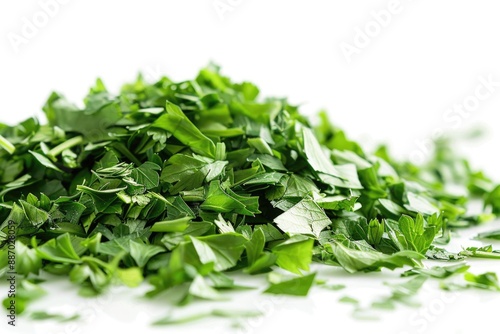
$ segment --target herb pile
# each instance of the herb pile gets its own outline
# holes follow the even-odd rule
[[[51,95],[43,108],[48,122],[45,126],[32,117],[15,126],[0,126],[0,277],[13,269],[25,278],[18,284],[18,307],[42,294],[37,284],[40,272],[66,276],[80,287],[82,295],[96,295],[117,281],[134,288],[146,279],[152,286],[150,296],[181,285],[185,290],[181,305],[195,298],[219,299],[221,290],[239,287],[225,272],[236,269],[250,275],[270,272],[267,293],[306,295],[316,279],[309,269],[311,262],[340,266],[350,273],[409,267],[403,276],[419,275],[412,281],[416,291],[426,277],[444,278],[456,273],[464,273],[471,284],[483,284],[486,279],[467,272],[468,266],[423,268],[422,259],[452,261],[472,256],[500,258],[500,254],[490,247],[466,249],[459,253],[450,253],[442,247],[450,241],[450,228],[462,228],[481,223],[500,213],[500,188],[480,172],[472,171],[466,160],[453,156],[446,143],[437,143],[434,159],[422,167],[394,161],[383,146],[371,155],[329,122],[325,113],[320,114],[318,125],[314,126],[283,98],[257,99],[259,89],[250,82],[233,83],[213,66],[200,71],[194,80],[176,83],[165,77],[153,84],[147,84],[140,76],[135,82],[124,85],[119,96],[111,95],[100,80],[90,90],[81,108],[55,92]],[[474,196],[482,201],[485,214],[468,215],[467,202]],[[499,283],[493,273],[487,273],[490,287]],[[8,249],[15,243],[15,269]],[[479,237],[499,238],[500,232],[494,231]],[[401,297],[396,292],[391,300]]]

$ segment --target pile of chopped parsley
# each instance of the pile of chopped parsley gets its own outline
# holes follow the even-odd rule
[[[472,170],[467,161],[455,156],[446,141],[437,143],[434,157],[423,166],[393,160],[384,146],[370,153],[329,122],[325,113],[320,113],[315,127],[292,105],[282,98],[258,99],[259,89],[250,82],[236,83],[221,75],[217,67],[211,66],[201,70],[194,80],[174,82],[166,77],[151,85],[141,78],[124,86],[118,96],[110,94],[100,79],[90,90],[82,107],[71,103],[58,93],[52,93],[43,108],[48,125],[32,117],[14,126],[0,125],[0,277],[16,271],[18,278],[17,308],[21,313],[26,303],[42,295],[40,275],[59,275],[68,277],[85,297],[103,293],[112,283],[135,287],[147,280],[151,286],[150,296],[183,286],[185,292],[179,303],[184,304],[196,298],[217,299],[222,291],[239,286],[226,272],[237,271],[252,275],[267,273],[269,284],[262,292],[279,294],[306,295],[313,284],[322,284],[309,269],[312,262],[341,267],[350,273],[376,271],[406,267],[404,277],[413,277],[383,303],[402,298],[401,291],[414,295],[427,277],[442,279],[461,273],[469,286],[500,290],[495,273],[473,275],[463,263],[428,268],[421,264],[424,259],[455,261],[469,257],[500,258],[500,254],[491,247],[467,248],[458,253],[446,251],[452,229],[465,228],[493,219],[500,211],[500,187],[481,172]],[[472,215],[467,210],[471,199],[482,202],[484,213]],[[481,238],[500,239],[499,230],[477,236]],[[448,289],[460,287],[455,283],[442,285]],[[37,312],[35,318],[48,316]]]

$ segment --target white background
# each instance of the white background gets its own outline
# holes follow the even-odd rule
[[[483,168],[500,181],[498,144],[500,139],[498,131],[500,99],[499,1],[428,0],[374,1],[207,0],[179,1],[69,0],[50,9],[52,16],[44,21],[43,4],[54,1],[19,1],[1,1],[0,9],[0,122],[13,124],[35,114],[43,120],[41,107],[51,90],[56,90],[79,102],[97,76],[101,77],[112,91],[117,91],[124,81],[134,79],[140,70],[151,80],[165,74],[177,81],[192,78],[200,68],[212,60],[222,66],[223,73],[237,80],[253,80],[265,95],[288,96],[293,103],[303,104],[303,111],[311,115],[321,108],[328,110],[334,123],[345,129],[350,136],[370,147],[386,142],[399,158],[418,160],[428,155],[427,142],[435,133],[447,132],[462,137],[479,126],[487,131],[481,140],[461,142],[459,149],[467,154],[474,166]],[[305,300],[287,299],[286,303],[273,303],[273,315],[251,330],[257,333],[294,329],[351,327],[360,326],[371,331],[421,333],[423,328],[409,320],[415,310],[397,311],[405,315],[385,316],[383,322],[360,323],[348,316],[349,307],[335,302],[342,294],[352,294],[349,290],[324,295],[321,289]],[[427,319],[425,332],[467,333],[468,325],[481,319],[481,324],[494,324],[496,319],[488,312],[493,302],[498,311],[499,297],[466,294],[450,304],[433,320]],[[125,298],[112,304],[113,311],[101,312],[90,319],[96,326],[91,332],[121,331],[130,328],[145,333],[151,330],[143,325],[151,314],[148,304]],[[379,289],[387,274],[356,278],[331,269],[333,282],[348,281],[368,289],[367,295],[377,297],[372,289]],[[211,326],[204,322],[175,330],[218,332],[231,330],[226,321],[217,321]],[[52,329],[20,319],[28,333],[58,333]],[[92,326],[79,323],[74,329],[58,327],[60,333],[90,333]],[[58,294],[52,304],[69,302],[72,291]],[[383,15],[383,24],[377,23],[375,16],[393,8],[391,16]],[[130,309],[140,304],[145,310],[137,318]],[[488,262],[477,266],[496,271],[498,264]],[[341,50],[349,47],[357,52],[349,56]],[[464,108],[463,115],[449,109],[456,106]],[[246,304],[251,306],[260,299],[254,295]],[[26,27],[32,23],[40,25],[33,31]],[[21,327],[9,332],[25,333]],[[484,80],[493,81],[492,85],[484,85]],[[432,300],[440,297],[436,289]],[[375,276],[381,279],[373,285]]]

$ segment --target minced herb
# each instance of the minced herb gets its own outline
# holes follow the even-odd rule
[[[311,262],[340,266],[350,273],[409,267],[406,276],[421,275],[395,288],[393,295],[374,306],[392,305],[417,291],[428,276],[445,277],[468,268],[460,267],[423,269],[423,259],[458,260],[468,257],[500,258],[492,248],[468,248],[458,254],[450,253],[441,247],[450,241],[450,227],[468,227],[491,219],[500,212],[500,188],[482,173],[471,169],[467,161],[454,156],[446,142],[437,143],[434,157],[424,166],[394,161],[383,146],[371,154],[330,123],[325,112],[319,115],[319,124],[314,126],[292,105],[282,98],[258,99],[259,89],[250,82],[236,83],[221,75],[217,66],[208,66],[193,80],[175,83],[166,77],[151,85],[141,78],[123,86],[119,95],[110,94],[100,79],[85,98],[83,107],[73,104],[57,93],[52,93],[43,108],[48,122],[44,125],[32,117],[14,126],[0,125],[0,276],[14,271],[24,280],[19,283],[19,306],[43,294],[37,286],[40,272],[66,276],[80,288],[83,295],[96,295],[117,282],[132,287],[138,286],[146,279],[153,288],[147,295],[153,296],[167,289],[183,287],[182,305],[196,298],[215,300],[226,299],[221,290],[242,288],[225,272],[235,269],[250,275],[267,273],[270,283],[262,292],[277,294],[306,295],[315,281],[315,273],[309,273]],[[494,273],[480,275],[467,274],[468,285],[498,288]],[[483,200],[485,211],[479,215],[468,215],[467,202],[472,198]],[[33,318],[57,318],[61,316],[37,312]],[[179,322],[168,317],[157,324]],[[478,236],[495,238],[498,232]],[[212,312],[194,318],[212,315],[227,316]]]

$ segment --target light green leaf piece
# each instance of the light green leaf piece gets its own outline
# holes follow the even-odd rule
[[[116,275],[120,282],[129,287],[138,287],[143,281],[144,280],[141,269],[136,267],[132,267],[130,268],[126,268],[122,269],[122,268],[117,269],[116,274]]]
[[[274,221],[282,231],[292,234],[305,234],[314,236],[317,238],[323,229],[330,225],[331,221],[323,210],[315,201],[308,199],[304,199],[288,210],[274,219]]]
[[[247,239],[240,234],[236,233],[225,233],[220,235],[214,235],[195,237],[190,238],[202,263],[208,263],[213,262],[216,270],[221,271],[226,270],[235,266],[244,250],[244,246],[247,241]]]
[[[138,266],[142,268],[146,265],[151,258],[156,255],[165,251],[165,248],[155,245],[145,244],[137,242],[130,240],[129,244],[130,246],[130,254],[135,261]]]
[[[211,287],[201,275],[197,275],[194,279],[189,288],[189,294],[196,297],[209,300],[227,300],[227,298],[221,295],[218,291]]]
[[[355,164],[334,165],[332,161],[325,153],[323,149],[314,135],[311,129],[302,126],[302,130],[304,145],[304,152],[308,160],[308,162],[315,171],[322,174],[320,176],[323,182],[331,184],[339,187],[355,189],[362,189],[363,187],[360,182],[357,175]]]
[[[331,251],[339,265],[343,267],[347,271],[351,273],[362,271],[376,271],[383,267],[393,270],[393,269],[402,267],[406,265],[412,267],[421,265],[421,260],[425,258],[424,256],[416,252],[410,251],[402,251],[389,255],[374,251],[363,251],[349,248],[337,242],[335,242],[328,245],[327,250]]]
[[[30,154],[34,156],[37,161],[47,168],[52,169],[59,172],[61,172],[63,171],[59,168],[51,161],[45,156],[39,153],[33,151],[29,151]]]
[[[286,280],[276,282],[272,282],[270,286],[263,293],[278,294],[298,296],[307,296],[308,293],[314,282],[315,272],[310,274]]]
[[[154,163],[148,161],[143,164],[137,168],[132,170],[131,176],[135,179],[137,183],[144,185],[148,190],[152,189],[158,186],[160,177],[158,173],[161,169],[161,167]]]
[[[307,271],[309,270],[309,266],[312,260],[312,251],[314,243],[314,240],[302,235],[295,235],[290,238],[280,243],[273,247],[272,253],[276,255],[276,264],[282,268],[296,274],[301,274],[301,270]]]
[[[213,141],[207,137],[195,126],[178,106],[172,103],[167,101],[166,106],[166,113],[160,116],[151,126],[161,128],[168,131],[182,143],[191,148],[195,153],[212,158],[215,158],[216,147]]]
[[[21,275],[27,275],[31,273],[38,274],[40,269],[42,268],[42,260],[34,249],[30,248],[17,239],[15,243],[16,257],[16,272]]]

